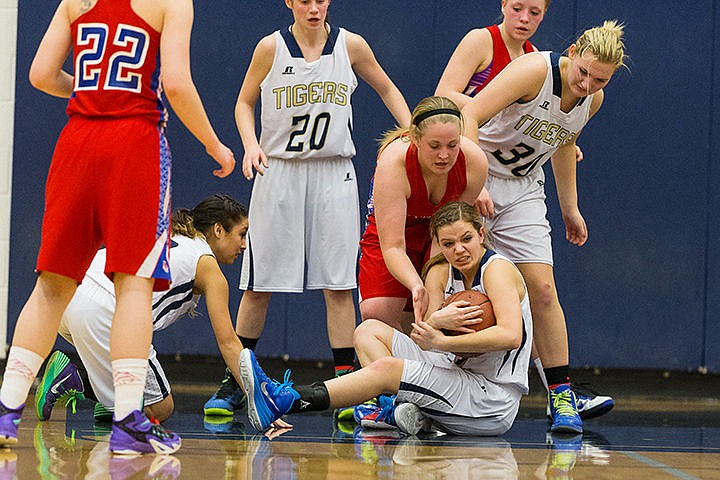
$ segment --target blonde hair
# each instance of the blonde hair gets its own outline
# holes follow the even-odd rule
[[[626,57],[624,53],[624,43],[622,39],[624,31],[624,25],[616,20],[607,20],[600,26],[591,28],[585,31],[575,42],[576,53],[581,56],[587,51],[591,52],[599,62],[614,65],[618,68],[621,67],[626,67],[625,63]]]
[[[399,137],[413,136],[419,139],[427,127],[431,124],[457,122],[462,132],[463,126],[462,118],[458,107],[453,101],[448,98],[439,96],[424,97],[413,110],[411,121],[409,127],[399,127],[385,132],[380,140],[380,150]],[[438,111],[438,113],[431,113],[434,111]]]

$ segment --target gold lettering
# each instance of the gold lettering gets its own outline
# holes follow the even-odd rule
[[[337,84],[334,82],[330,82],[328,81],[323,83],[323,96],[322,103],[332,103],[335,95]]]
[[[303,84],[299,84],[292,87],[293,94],[292,95],[292,106],[301,106],[307,104],[307,85]]]
[[[278,110],[282,108],[282,94],[285,88],[286,87],[279,87],[274,89],[273,88],[272,92],[275,96],[275,106],[276,110]]]

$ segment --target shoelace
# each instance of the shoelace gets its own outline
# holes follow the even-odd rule
[[[78,399],[84,399],[84,395],[73,388],[63,392],[63,394],[58,398],[57,402],[65,402],[64,407],[70,406],[72,411],[72,415],[76,413],[76,403]]]
[[[380,411],[377,417],[377,421],[384,421],[387,423],[391,422],[387,422],[394,409],[394,398],[384,395],[380,395],[378,398],[378,402],[380,406]]]
[[[572,407],[571,396],[572,392],[568,390],[557,394],[553,394],[552,397],[553,406],[556,411],[559,415],[566,416],[576,416],[576,410]]]
[[[277,391],[285,390],[286,388],[291,388],[294,383],[290,378],[291,374],[291,370],[287,369],[284,374],[283,382],[281,383],[275,380],[272,380],[273,384]]]

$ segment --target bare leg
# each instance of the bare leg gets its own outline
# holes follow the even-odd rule
[[[395,330],[387,324],[377,320],[370,319],[365,321],[357,327],[354,337],[354,344],[360,364],[364,367],[376,360],[386,357],[392,357],[392,340]]]
[[[133,358],[140,358],[147,359],[149,352],[152,336],[152,288],[154,280],[121,273],[115,273],[114,278],[116,297],[116,307],[112,323],[110,338],[111,360]]]
[[[351,290],[334,291],[332,290],[323,290],[326,305],[327,315],[327,324],[328,336],[331,348],[351,348],[353,345],[353,334],[356,324],[356,314]]]
[[[48,272],[41,272],[30,296],[19,315],[13,339],[13,345],[21,347],[34,352],[43,357],[47,357],[55,342],[62,314],[72,298],[77,287],[77,282],[71,278]]]
[[[545,369],[569,364],[569,354],[567,330],[564,314],[558,298],[551,265],[536,263],[517,264],[521,271],[527,285],[534,325],[534,345]]]
[[[404,361],[398,358],[390,357],[383,357],[367,365],[363,365],[363,369],[324,382],[330,396],[330,408],[338,408],[356,405],[381,394],[394,394],[398,392],[404,365]]]
[[[248,290],[243,293],[238,310],[236,328],[236,333],[242,337],[251,338],[259,338],[264,328],[269,302],[272,294],[269,292],[257,292]]]
[[[122,420],[133,411],[141,409],[148,368],[148,358],[152,335],[152,295],[153,279],[115,272],[114,278],[116,305],[110,332],[110,352],[113,374],[115,419]]]
[[[54,344],[62,315],[76,290],[77,284],[74,280],[64,276],[47,272],[41,272],[37,279],[35,287],[19,315],[0,391],[0,400],[6,406],[14,409],[25,403],[29,391],[44,359],[48,355]]]
[[[396,329],[407,334],[411,331],[411,324],[413,321],[413,316],[412,312],[405,312],[404,308],[407,302],[406,298],[386,297],[377,297],[363,300],[360,304],[360,309],[362,320],[373,319],[379,320]]]

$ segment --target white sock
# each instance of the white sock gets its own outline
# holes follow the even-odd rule
[[[13,345],[10,349],[2,384],[0,388],[0,400],[7,408],[16,409],[24,404],[30,389],[42,365],[44,358],[32,351]]]
[[[546,390],[549,391],[549,388],[541,360],[539,357],[533,359],[533,362],[537,370],[543,384]]]
[[[140,359],[120,359],[112,361],[112,365],[114,389],[114,414],[116,420],[122,420],[134,410],[142,410],[143,402],[143,397],[146,381],[148,365],[148,361],[145,357]]]

